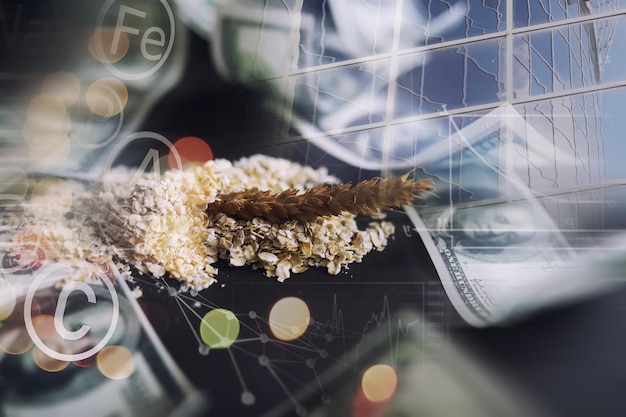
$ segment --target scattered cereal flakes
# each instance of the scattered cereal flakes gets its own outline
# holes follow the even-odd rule
[[[256,269],[264,269],[267,275],[282,281],[290,277],[292,273],[300,273],[306,271],[310,266],[325,267],[331,275],[336,275],[351,263],[361,261],[364,255],[373,249],[382,250],[387,242],[387,237],[394,233],[393,226],[390,222],[383,227],[374,222],[363,232],[358,229],[353,215],[334,216],[322,217],[314,222],[303,223],[292,221],[277,225],[258,218],[247,221],[230,219],[224,214],[219,214],[209,223],[221,240],[232,242],[236,230],[244,230],[244,240],[241,246],[245,263],[251,265]],[[372,235],[376,242],[376,246],[372,242]],[[239,257],[238,264],[244,260]],[[232,246],[229,253],[233,252]]]
[[[180,282],[180,290],[199,291],[215,283],[218,270],[214,265],[220,257],[233,266],[249,265],[282,282],[295,273],[301,273],[312,267],[325,267],[329,274],[335,275],[352,263],[361,261],[368,252],[383,250],[394,231],[393,223],[383,221],[370,223],[365,230],[359,230],[353,214],[320,217],[311,222],[291,221],[275,224],[258,217],[247,220],[234,219],[223,213],[208,215],[205,209],[218,195],[254,187],[278,193],[288,188],[304,190],[321,183],[339,183],[338,179],[330,175],[325,168],[314,169],[288,160],[261,155],[255,155],[232,162],[218,158],[201,165],[195,164],[180,170],[170,170],[159,176],[144,174],[138,176],[128,167],[116,167],[98,183],[88,189],[76,182],[54,182],[37,195],[37,200],[9,210],[0,211],[0,223],[3,232],[12,231],[13,248],[37,247],[46,259],[79,259],[108,268],[112,263],[124,279],[132,279],[131,267],[154,277],[171,276]],[[63,205],[46,211],[42,202],[60,186],[71,188],[71,204],[64,200]],[[62,215],[69,206],[69,215]],[[86,279],[78,276],[67,279]]]
[[[262,261],[270,265],[275,265],[278,261],[279,260],[278,256],[270,252],[262,252],[258,253],[258,258]]]
[[[143,292],[141,288],[138,286],[134,288],[131,293],[132,295],[135,299],[139,299],[143,296]]]

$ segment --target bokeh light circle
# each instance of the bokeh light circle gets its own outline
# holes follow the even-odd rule
[[[17,300],[15,290],[13,286],[4,278],[0,277],[0,321],[6,320],[13,312],[15,308]]]
[[[238,337],[240,329],[240,324],[235,314],[228,310],[224,309],[214,309],[205,314],[200,324],[200,335],[203,342],[212,348],[227,348],[231,346]]]
[[[89,39],[88,49],[93,58],[103,63],[113,63],[122,59],[127,54],[130,44],[129,36],[123,31],[118,31],[118,35],[117,42],[114,48],[112,48],[115,37],[116,27],[111,26],[97,27]]]
[[[53,137],[49,137],[50,141],[44,145],[40,146],[30,145],[30,157],[33,163],[38,166],[47,168],[58,167],[65,163],[69,155],[70,147],[70,142],[66,133],[65,135]]]
[[[388,401],[395,392],[397,385],[397,375],[394,368],[385,364],[378,364],[370,367],[363,373],[361,381],[361,387],[365,396],[369,401],[376,402]]]
[[[272,307],[269,314],[269,324],[272,334],[278,339],[285,341],[291,341],[296,339],[303,335],[309,326],[311,318],[308,306],[303,300],[297,297],[286,297],[277,301]]]
[[[188,136],[180,139],[174,142],[174,148],[178,153],[183,165],[193,162],[205,163],[206,162],[214,159],[214,155],[210,146],[203,140],[197,137]],[[168,166],[172,169],[178,168],[177,160],[173,150],[170,150],[168,157]]]
[[[110,77],[105,77],[94,81],[88,88],[85,96],[87,105],[91,112],[101,117],[110,118],[122,112],[128,101],[128,92],[127,88],[123,82],[116,78]]]
[[[62,71],[53,73],[46,77],[42,83],[41,92],[46,93],[53,94],[59,97],[64,103],[66,107],[70,107],[76,103],[80,95],[80,90],[81,88],[80,81],[77,76],[69,72]]]
[[[96,362],[98,368],[103,375],[110,379],[118,380],[127,378],[131,376],[135,370],[136,364],[131,350],[123,346],[107,346],[100,351],[97,355]]]
[[[27,117],[24,123],[22,132],[25,143],[30,147],[31,153],[39,151],[40,156],[49,158],[48,154],[58,154],[58,148],[63,146],[64,142],[68,141],[68,135],[71,128],[71,120],[66,108],[65,100],[59,94],[43,93],[34,97],[28,105],[27,113]]]
[[[58,372],[66,368],[70,362],[53,358],[44,353],[36,346],[32,353],[34,362],[36,363],[39,368],[48,372]],[[61,352],[65,354],[71,354],[71,351],[68,345],[60,338],[52,338],[43,340],[47,347],[57,352]]]
[[[67,112],[65,102],[61,95],[50,93],[42,93],[32,98],[27,108],[27,118],[35,120],[41,120],[45,122],[64,120]]]
[[[43,341],[45,345],[49,347],[45,340],[58,339],[62,339],[61,336],[57,333],[54,322],[54,317],[49,314],[40,314],[32,317],[32,323],[34,331],[38,338]]]
[[[20,355],[28,351],[33,345],[32,339],[24,327],[18,325],[12,324],[10,325],[4,325],[0,330],[0,350],[11,355]]]
[[[47,149],[55,147],[66,138],[68,137],[71,127],[71,121],[68,113],[53,119],[50,115],[41,115],[28,118],[25,122],[22,130],[24,142],[30,147]]]
[[[21,355],[28,351],[33,345],[32,339],[26,329],[24,323],[24,317],[23,313],[24,307],[24,299],[18,298],[17,302],[12,314],[3,322],[0,328],[0,350],[11,355]],[[41,307],[37,301],[33,299],[32,310],[34,316],[41,314]]]

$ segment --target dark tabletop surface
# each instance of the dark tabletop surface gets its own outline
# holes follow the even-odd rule
[[[626,380],[626,289],[616,288],[612,292],[542,312],[509,326],[481,329],[468,327],[449,304],[425,248],[406,217],[394,214],[392,218],[396,225],[396,233],[385,252],[368,254],[363,263],[351,265],[349,270],[334,277],[320,270],[311,270],[281,283],[241,268],[223,267],[225,287],[207,290],[205,296],[238,311],[264,311],[272,300],[291,294],[301,295],[309,304],[316,322],[330,323],[336,320],[338,309],[342,313],[344,329],[362,332],[374,316],[405,307],[412,307],[434,321],[450,342],[475,355],[481,366],[502,370],[553,416],[623,416],[626,412],[626,397],[622,393]],[[341,178],[354,179],[358,173],[303,142],[284,146],[280,142],[281,132],[276,133],[276,123],[260,106],[252,93],[221,82],[214,73],[205,42],[192,35],[190,58],[182,84],[160,101],[144,124],[145,129],[158,131],[171,136],[195,135],[209,140],[216,155],[231,159],[258,152],[267,153],[302,161],[305,150],[309,161],[316,160]],[[222,415],[240,402],[237,379],[216,383],[212,370],[232,367],[226,357],[211,357],[199,367],[195,344],[188,333],[171,327],[162,338],[181,366],[197,385],[214,391],[216,415]],[[256,372],[255,362],[263,346],[251,347],[241,357],[249,356],[251,370],[243,369],[244,377],[250,384],[267,387],[277,382],[262,372]],[[261,403],[270,404],[286,395],[275,385]],[[338,349],[333,354],[338,355],[354,340],[346,337],[340,346],[329,344],[328,349]],[[307,379],[307,368],[301,364],[293,370]]]

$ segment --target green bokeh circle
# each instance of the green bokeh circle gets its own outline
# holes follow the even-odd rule
[[[231,346],[238,337],[240,329],[240,324],[235,314],[228,310],[224,309],[215,309],[208,312],[203,318],[200,324],[200,335],[203,342],[211,348],[227,348]]]

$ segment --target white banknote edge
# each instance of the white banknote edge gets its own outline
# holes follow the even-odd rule
[[[457,287],[428,229],[415,209],[406,205],[404,209],[422,240],[431,259],[446,293],[453,306],[462,318],[470,325],[480,327],[517,321],[528,315],[538,311],[566,305],[605,294],[612,289],[617,288],[626,284],[626,232],[618,230],[608,233],[602,246],[575,254],[565,263],[544,276],[539,286],[526,293],[519,302],[502,311],[494,311],[492,317],[486,318],[481,316],[468,307],[465,300]]]
[[[414,225],[426,248],[448,297],[456,310],[465,321],[470,324],[477,327],[484,327],[490,324],[487,320],[477,315],[469,309],[462,298],[459,294],[455,286],[447,268],[444,264],[440,254],[435,245],[429,232],[414,208],[409,206],[405,206],[404,210]]]

